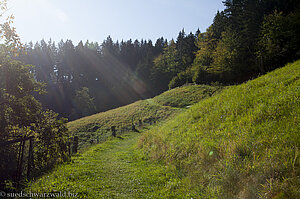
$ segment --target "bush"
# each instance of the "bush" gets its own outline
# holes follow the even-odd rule
[[[171,80],[168,85],[169,87],[169,89],[171,89],[176,87],[181,86],[188,83],[192,83],[192,79],[193,75],[191,68],[188,68],[188,69],[179,73],[174,77]]]

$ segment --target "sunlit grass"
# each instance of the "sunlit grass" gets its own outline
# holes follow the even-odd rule
[[[214,94],[221,90],[222,87],[218,86],[200,85],[187,85],[189,86],[184,86],[173,89],[153,98],[154,101],[162,105],[176,107],[182,108],[196,103],[205,98],[210,97]]]
[[[53,171],[28,185],[28,188],[23,191],[26,193],[56,193],[77,194],[77,198],[130,198],[159,198],[167,196],[176,196],[169,191],[176,183],[175,175],[171,167],[167,167],[159,163],[153,162],[145,157],[143,153],[137,149],[136,143],[141,134],[132,132],[123,136],[124,140],[116,138],[111,138],[104,143],[90,147],[85,153],[76,156],[71,163],[59,166]]]
[[[222,92],[195,105],[189,110],[162,126],[143,135],[138,144],[151,159],[162,161],[176,168],[181,185],[192,192],[194,197],[198,198],[272,198],[278,196],[278,198],[299,198],[300,192],[299,170],[300,162],[299,157],[300,133],[300,60],[245,84],[228,88]]]
[[[129,105],[97,114],[79,119],[72,122],[68,123],[68,127],[73,135],[79,136],[80,143],[79,147],[81,147],[91,144],[89,143],[96,140],[100,141],[104,141],[111,136],[111,127],[116,125],[117,136],[119,136],[126,132],[130,131],[132,128],[132,124],[133,122],[138,129],[143,127],[138,127],[139,123],[139,119],[141,121],[143,126],[146,126],[157,121],[165,119],[179,110],[175,110],[170,107],[166,107],[159,105],[155,103],[151,103],[146,100],[144,101],[139,101]]]

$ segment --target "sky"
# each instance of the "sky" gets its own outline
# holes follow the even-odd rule
[[[194,32],[199,28],[201,32],[205,31],[213,21],[216,12],[225,9],[221,0],[9,0],[8,7],[8,13],[15,15],[14,25],[23,43],[40,41],[42,39],[56,41],[71,39],[75,45],[81,40],[84,41],[88,40],[101,43],[110,35],[114,41],[119,40],[140,39],[156,41],[158,37],[163,37],[169,40],[177,37],[180,30],[184,29],[186,33]]]

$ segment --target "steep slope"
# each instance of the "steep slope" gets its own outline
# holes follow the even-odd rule
[[[149,158],[163,162],[170,167],[176,168],[177,182],[173,188],[174,196],[186,197],[188,193],[197,198],[300,198],[299,165],[300,125],[300,60],[273,72],[238,86],[233,86],[210,98],[203,100],[184,113],[164,125],[144,134],[139,141],[139,146]]]

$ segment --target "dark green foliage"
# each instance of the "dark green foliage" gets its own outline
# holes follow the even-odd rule
[[[284,63],[298,59],[300,56],[300,41],[299,37],[300,33],[300,10],[295,13],[291,13],[285,16],[282,12],[275,11],[275,12],[269,15],[265,16],[262,27],[258,44],[258,49],[257,56],[260,62],[260,69],[262,72],[271,70],[272,69],[283,65]],[[272,66],[272,68],[268,67]]]
[[[0,122],[1,120],[0,132],[3,133],[5,132],[7,127],[17,125],[23,127],[28,126],[32,123],[38,119],[41,110],[41,106],[39,103],[32,95],[34,91],[41,91],[41,85],[35,82],[32,77],[29,70],[29,66],[24,65],[20,62],[2,58],[1,60],[0,75],[0,99],[1,105]]]
[[[61,162],[67,159],[66,149],[68,136],[68,132],[65,126],[66,121],[57,119],[57,115],[50,111],[42,111],[42,106],[33,96],[34,93],[43,92],[43,87],[41,83],[37,83],[30,72],[30,66],[22,64],[21,62],[13,60],[9,58],[1,57],[0,78],[0,135],[0,141],[2,145],[8,141],[26,137],[33,136],[35,144],[34,149],[34,153],[35,171],[39,171],[44,168],[58,162]],[[1,146],[0,150],[0,174],[0,185],[2,188],[4,180],[14,180],[17,168],[18,151],[20,143],[16,143],[9,145]],[[27,153],[25,150],[25,157]]]
[[[196,45],[195,44],[195,35],[191,33],[189,35],[185,35],[185,34],[184,30],[183,30],[179,32],[176,43],[176,48],[178,52],[178,56],[177,54],[180,63],[180,67],[183,67],[179,69],[182,71],[191,65],[192,64],[195,57],[194,53],[197,49]]]
[[[210,73],[201,67],[202,66],[197,65],[193,65],[192,69],[191,67],[192,74],[193,72],[192,80],[194,83],[201,84],[205,84],[213,82],[217,82],[215,81],[220,80],[220,78],[218,78],[218,75],[213,73]]]
[[[80,112],[78,113],[73,113],[78,115],[72,116],[75,117],[82,117],[90,115],[96,112],[96,107],[94,103],[94,99],[90,96],[89,89],[86,87],[82,87],[81,89],[76,92],[76,95],[74,101],[75,110],[80,110]]]
[[[192,83],[193,81],[193,73],[192,68],[190,68],[186,70],[179,73],[174,77],[173,77],[169,83],[169,89],[175,88],[176,87],[181,86],[188,83]]]
[[[198,49],[193,65],[200,69],[202,74],[207,73],[199,80],[203,82],[217,81],[228,83],[237,83],[242,82],[260,73],[261,74],[283,65],[288,62],[293,61],[299,58],[299,1],[289,1],[289,4],[285,1],[264,1],[236,0],[234,1],[224,1],[225,10],[216,14],[213,24],[208,28],[206,33],[200,34],[196,42]],[[272,65],[272,69],[267,67]]]
[[[38,172],[46,167],[53,166],[53,164],[61,163],[68,160],[70,158],[68,152],[67,148],[67,144],[69,140],[69,133],[67,128],[65,124],[66,124],[67,120],[62,118],[63,119],[58,119],[58,114],[51,111],[44,111],[40,116],[38,123],[35,124],[35,133],[32,134],[35,136],[35,144],[34,148],[35,162],[36,171]]]
[[[40,85],[33,81],[31,74],[29,72],[29,66],[24,65],[19,62],[4,58],[2,50],[2,56],[0,59],[1,63],[0,70],[0,138],[0,187],[2,187],[4,180],[11,179],[15,177],[17,166],[17,157],[18,145],[14,144],[9,146],[2,146],[6,141],[30,135],[32,133],[30,126],[38,120],[41,112],[41,106],[37,100],[31,95],[33,91],[41,89]]]
[[[22,63],[13,59],[14,52],[11,46],[0,45],[0,50],[0,136],[0,189],[6,189],[4,182],[17,180],[17,159],[21,160],[20,141],[12,144],[6,144],[10,141],[32,136],[35,143],[34,152],[35,171],[38,172],[46,167],[67,159],[66,149],[68,136],[68,132],[65,126],[66,121],[57,119],[57,115],[52,112],[42,110],[42,106],[37,99],[35,99],[34,94],[39,94],[44,93],[44,84],[40,83],[35,80],[32,71],[33,67]],[[22,165],[21,173],[20,174],[24,176],[28,154],[28,149],[29,145],[25,142],[23,149],[24,155]]]
[[[173,39],[168,43],[170,44],[166,44],[163,51],[159,56],[154,59],[154,68],[156,73],[154,75],[156,81],[161,79],[162,84],[166,84],[163,82],[168,82],[169,88],[173,88],[177,86],[183,85],[185,83],[191,82],[192,78],[189,71],[184,71],[191,66],[195,57],[194,52],[196,49],[195,40],[195,36],[191,33],[186,36],[184,30],[180,31],[176,43]]]
[[[176,47],[176,44],[174,40],[171,40],[170,43],[165,46],[162,54],[155,58],[154,63],[156,75],[155,73],[155,78],[159,77],[167,82],[169,82],[173,76],[174,77],[179,71],[183,70],[182,65],[179,58],[179,53]],[[159,79],[160,78],[156,79],[159,80]]]

